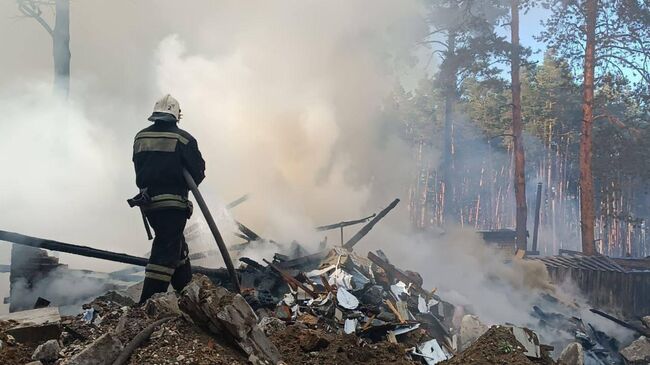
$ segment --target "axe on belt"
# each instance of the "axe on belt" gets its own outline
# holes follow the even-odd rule
[[[142,206],[148,204],[151,200],[147,192],[146,188],[140,191],[136,196],[130,199],[127,199],[127,202],[131,208],[138,206],[140,210],[146,232],[147,234],[148,240],[152,240],[153,238],[150,227]]]

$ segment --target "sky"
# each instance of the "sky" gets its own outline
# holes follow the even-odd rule
[[[548,17],[551,11],[538,7],[520,15],[520,32],[521,44],[532,49],[533,53],[532,59],[536,61],[543,61],[543,56],[544,44],[536,40],[533,38],[542,31],[542,26],[540,22]],[[503,31],[509,38],[509,29],[504,29]]]

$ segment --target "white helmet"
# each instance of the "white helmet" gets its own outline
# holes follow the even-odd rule
[[[181,119],[180,108],[178,101],[169,94],[167,94],[155,103],[153,113],[162,113],[169,114],[175,117],[177,121]]]

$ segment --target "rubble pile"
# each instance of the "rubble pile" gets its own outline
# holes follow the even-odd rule
[[[437,295],[435,290],[424,289],[422,277],[418,273],[397,268],[380,249],[364,257],[344,248],[337,247],[314,254],[293,258],[276,254],[272,261],[257,262],[242,256],[239,271],[242,295],[232,292],[228,277],[215,270],[216,276],[194,275],[193,279],[180,293],[172,292],[157,294],[142,305],[136,305],[126,293],[109,292],[83,306],[81,314],[72,317],[60,316],[57,308],[44,308],[10,314],[12,319],[0,316],[0,363],[45,365],[164,364],[441,364],[449,365],[464,364],[555,364],[550,355],[554,348],[543,344],[536,333],[526,328],[507,325],[488,327],[465,308],[455,306]],[[538,305],[530,311],[539,322],[534,325],[556,335],[556,353],[563,365],[642,364],[650,358],[649,341],[644,336],[625,349],[612,338],[576,317],[553,312],[550,304],[545,311]]]
[[[17,342],[14,337],[5,331],[16,323],[8,322],[0,322],[0,360],[7,364],[23,364],[31,362],[31,356],[35,349],[35,346],[28,344]]]
[[[427,357],[432,353],[435,358],[450,358],[453,352],[453,343],[450,331],[453,306],[435,295],[434,291],[427,291],[422,288],[423,281],[418,273],[396,269],[381,251],[369,254],[368,258],[361,257],[344,249],[334,248],[329,251],[310,257],[293,260],[276,260],[265,267],[249,259],[242,259],[249,265],[242,271],[242,287],[250,287],[247,283],[260,283],[257,288],[246,291],[244,295],[261,316],[272,315],[285,321],[300,322],[310,325],[318,324],[334,332],[355,335],[370,342],[385,341],[412,345],[411,352],[413,356]]]

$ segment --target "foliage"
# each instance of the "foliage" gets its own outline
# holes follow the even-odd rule
[[[634,80],[639,88],[650,83],[650,3],[646,0],[598,0],[598,16],[596,26],[596,62],[599,85],[603,83],[605,75],[613,75]],[[539,35],[539,40],[546,42],[549,49],[554,50],[573,67],[576,76],[580,76],[584,54],[583,46],[585,42],[585,2],[576,0],[546,1],[553,14],[544,22],[545,30]]]

